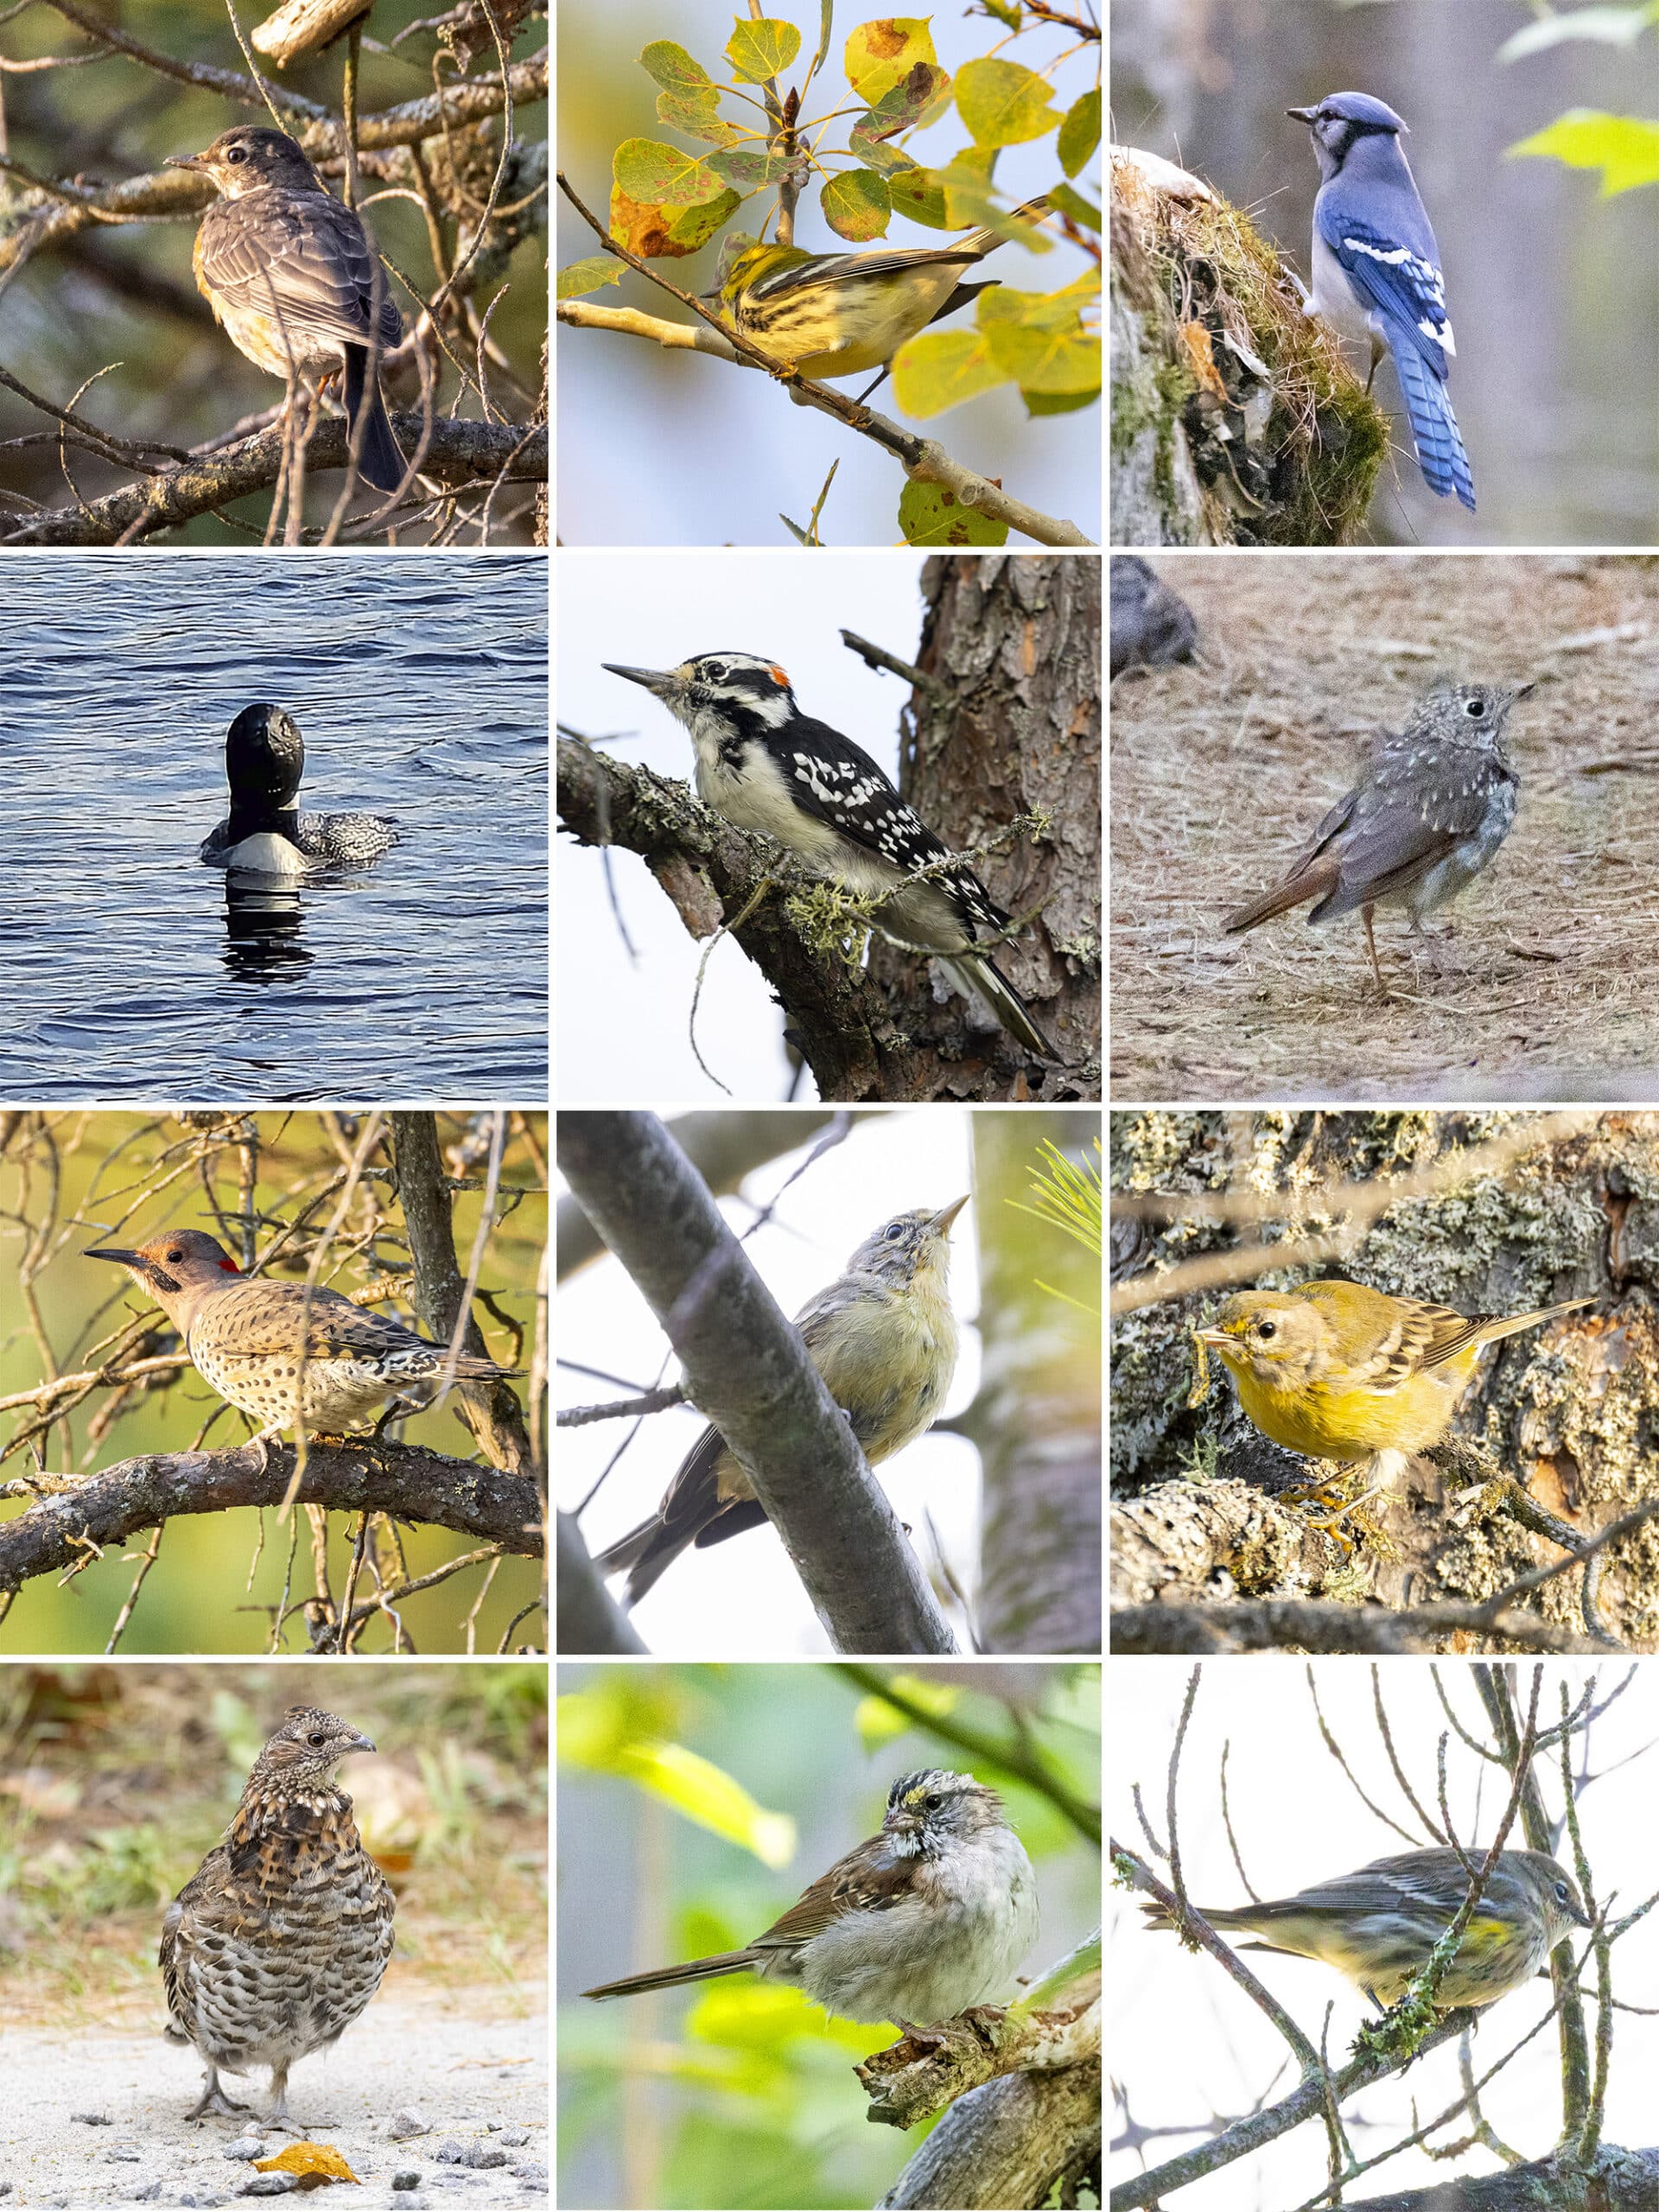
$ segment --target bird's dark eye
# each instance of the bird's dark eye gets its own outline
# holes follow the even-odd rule
[[[1276,1333],[1276,1324],[1264,1319],[1257,1324],[1257,1335],[1263,1339],[1271,1339]]]
[[[731,672],[724,664],[710,663],[706,667],[706,674],[713,681],[724,682]]]
[[[940,1808],[944,1801],[940,1795],[934,1793],[925,1796],[924,1800],[924,1808],[927,1810],[936,1810]]]
[[[246,149],[238,147],[229,149],[226,156],[227,161],[232,163],[241,162],[246,159]]]
[[[884,1232],[886,1241],[898,1241],[904,1236],[907,1224],[902,1220],[896,1220],[887,1225]]]
[[[325,1732],[313,1732],[307,1738],[308,1743],[314,1748],[322,1748],[327,1740]]]
[[[167,1259],[169,1263],[177,1263],[181,1262],[184,1255],[181,1249],[171,1249],[166,1255]]]
[[[1478,720],[1483,718],[1486,711],[1484,700],[1478,698],[1472,698],[1466,701],[1465,706],[1465,714],[1471,720]]]
[[[1568,1900],[1568,1885],[1563,1881],[1554,1885],[1554,1891],[1559,1902],[1565,1905]]]

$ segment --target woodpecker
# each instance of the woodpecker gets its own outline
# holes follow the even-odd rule
[[[651,691],[691,734],[698,797],[734,826],[776,839],[807,869],[878,904],[874,925],[893,943],[937,957],[960,991],[979,996],[1021,1047],[1037,1057],[1058,1061],[1062,1056],[977,939],[1005,931],[1010,921],[966,862],[951,861],[950,850],[924,823],[868,753],[830,727],[802,713],[783,667],[763,656],[728,651],[701,655],[664,671],[603,663],[607,670]]]

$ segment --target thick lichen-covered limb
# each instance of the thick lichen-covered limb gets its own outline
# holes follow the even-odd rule
[[[1349,370],[1333,338],[1304,308],[1289,271],[1243,213],[1196,182],[1122,148],[1112,160],[1112,542],[1121,544],[1333,545],[1351,542],[1363,526],[1389,442],[1387,419]]]

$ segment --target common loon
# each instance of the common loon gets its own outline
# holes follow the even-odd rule
[[[372,861],[398,841],[393,821],[367,813],[301,811],[295,806],[306,758],[302,732],[290,715],[276,705],[260,702],[243,709],[230,726],[226,742],[226,762],[232,809],[200,848],[201,861],[238,872],[293,878],[327,865]]]

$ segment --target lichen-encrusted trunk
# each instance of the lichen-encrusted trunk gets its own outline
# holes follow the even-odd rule
[[[1398,1202],[1338,1260],[1243,1275],[1239,1283],[1285,1290],[1313,1274],[1338,1274],[1467,1313],[1512,1313],[1578,1294],[1597,1303],[1486,1354],[1461,1402],[1453,1434],[1476,1440],[1544,1507],[1587,1537],[1659,1488],[1659,1112],[1589,1115],[1573,1133],[1523,1151],[1500,1173],[1455,1179],[1435,1195]],[[1187,1403],[1194,1374],[1190,1331],[1214,1317],[1220,1288],[1132,1311],[1114,1323],[1111,1367],[1113,1489],[1125,1517],[1114,1550],[1116,1596],[1124,1604],[1210,1602],[1220,1565],[1240,1597],[1318,1594],[1319,1561],[1270,1491],[1308,1465],[1262,1439],[1244,1420],[1222,1375],[1197,1408]],[[1230,1192],[1283,1201],[1266,1219],[1225,1222],[1195,1213],[1168,1225],[1114,1211],[1111,1245],[1114,1284],[1239,1245],[1326,1233],[1338,1225],[1332,1187],[1432,1169],[1526,1122],[1523,1113],[1281,1111],[1232,1114],[1127,1110],[1111,1115],[1112,1192]],[[1326,1592],[1356,1580],[1391,1605],[1483,1599],[1560,1552],[1509,1518],[1461,1511],[1435,1469],[1416,1461],[1387,1510],[1387,1536],[1398,1555],[1377,1560],[1330,1553]],[[1659,1524],[1651,1523],[1611,1548],[1599,1603],[1605,1625],[1637,1645],[1659,1635]],[[1527,1600],[1550,1619],[1580,1630],[1580,1574],[1554,1580]]]
[[[1100,1265],[1086,1248],[1013,1209],[1032,1203],[1032,1184],[1044,1165],[1037,1147],[1044,1136],[1079,1161],[1091,1157],[1099,1132],[1097,1115],[1072,1111],[1062,1115],[986,1114],[975,1117],[974,1179],[980,1242],[982,1376],[969,1424],[982,1453],[983,1507],[978,1627],[985,1649],[995,1652],[1077,1652],[1098,1649],[1100,1637],[1101,1431],[1098,1401]]]
[[[915,689],[906,709],[900,786],[906,798],[955,851],[972,847],[1015,815],[1046,816],[1043,831],[999,845],[976,868],[995,899],[1018,918],[1042,908],[1020,934],[992,954],[1071,1065],[1049,1071],[1038,1098],[1098,1098],[1101,1050],[1101,785],[1102,582],[1100,555],[976,556],[935,556],[924,568],[925,619],[917,664],[940,685],[939,694]],[[958,995],[937,995],[929,963],[878,942],[871,968],[893,992],[905,1028],[925,1042],[961,1052],[958,1073],[942,1096],[967,1099],[1008,1095],[988,1033]]]

